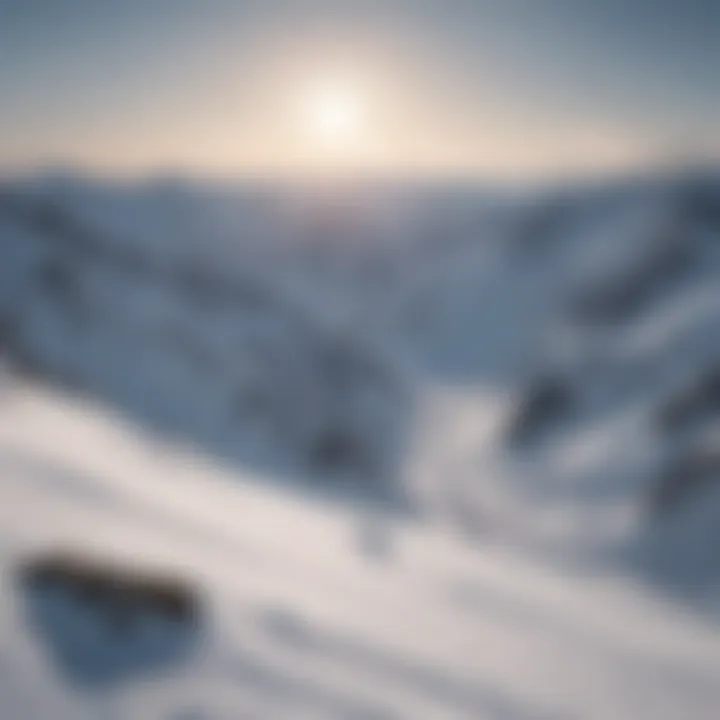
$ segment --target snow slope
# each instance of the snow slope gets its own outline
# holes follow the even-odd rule
[[[309,310],[266,275],[209,247],[202,253],[199,238],[191,251],[166,228],[147,243],[144,236],[115,234],[108,209],[105,224],[91,224],[62,197],[26,189],[8,191],[0,200],[0,342],[18,369],[108,400],[153,430],[185,438],[227,459],[267,468],[277,475],[333,478],[328,487],[361,485],[369,495],[399,500],[399,489],[393,486],[393,470],[410,406],[403,381],[383,359]],[[153,217],[138,200],[129,217],[143,216],[147,233],[154,227]],[[151,195],[163,216],[173,210]],[[122,208],[122,193],[115,198]]]
[[[21,718],[486,718],[711,719],[720,703],[720,639],[717,626],[666,606],[624,581],[563,574],[492,544],[474,551],[457,537],[416,524],[398,522],[389,528],[389,544],[383,557],[365,554],[357,533],[366,520],[361,514],[272,489],[251,475],[232,475],[177,448],[158,446],[116,418],[78,401],[29,386],[16,387],[4,394],[0,423],[2,566],[5,587],[0,614],[0,686],[4,717]],[[96,687],[69,677],[52,645],[62,641],[44,626],[33,625],[26,596],[11,580],[15,562],[49,543],[92,548],[93,553],[176,569],[203,586],[204,617],[195,646],[186,654],[153,667],[121,665],[112,681]],[[113,641],[130,654],[138,637],[115,637]],[[88,654],[116,651],[87,644]]]
[[[228,461],[327,492],[390,501],[479,534],[586,562],[626,565],[672,593],[696,597],[714,591],[720,572],[713,557],[717,465],[706,447],[720,413],[720,400],[700,405],[718,365],[716,284],[720,270],[720,181],[710,172],[545,191],[492,193],[481,187],[374,184],[294,187],[196,185],[169,181],[127,186],[65,178],[8,184],[0,199],[1,306],[4,346],[20,368],[104,399],[154,431],[186,440]],[[683,423],[664,423],[669,407],[683,407],[695,397]],[[672,497],[670,520],[649,517]],[[698,512],[699,498],[715,509]]]
[[[5,589],[0,598],[0,690],[9,717],[316,718],[716,718],[720,689],[718,518],[720,511],[720,368],[717,287],[720,271],[720,181],[704,174],[547,191],[491,193],[485,188],[370,185],[333,187],[213,187],[170,181],[126,186],[59,178],[7,184],[0,195],[0,344],[7,367],[0,406],[0,544]],[[203,622],[191,632],[150,619],[124,640],[72,595],[36,596],[17,583],[17,563],[52,545],[176,572],[195,585],[203,600]]]

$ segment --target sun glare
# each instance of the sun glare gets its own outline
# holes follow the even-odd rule
[[[357,147],[363,134],[367,108],[361,93],[351,86],[338,83],[322,83],[307,89],[301,100],[301,119],[305,133],[316,145],[335,150],[349,151]]]

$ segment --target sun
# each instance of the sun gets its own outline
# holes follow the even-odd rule
[[[366,102],[361,91],[350,83],[335,81],[316,82],[304,90],[300,100],[300,119],[304,133],[316,146],[337,151],[349,151],[357,148],[361,143],[365,129],[367,112]]]

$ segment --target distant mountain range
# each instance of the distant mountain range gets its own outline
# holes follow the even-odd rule
[[[214,186],[175,181],[127,185],[70,178],[5,182],[0,197],[0,341],[8,363],[19,372],[57,383],[116,407],[155,432],[275,477],[291,478],[322,493],[369,497],[438,517],[463,529],[572,555],[579,553],[631,563],[667,585],[686,588],[720,575],[711,547],[719,539],[720,453],[715,435],[720,424],[720,174],[705,171],[555,189],[490,192],[487,187],[374,185],[326,187]]]

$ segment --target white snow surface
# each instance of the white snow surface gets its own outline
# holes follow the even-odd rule
[[[0,349],[8,367],[0,376],[0,716],[13,720],[269,718],[563,720],[691,720],[718,717],[720,705],[720,460],[663,514],[651,510],[668,470],[717,442],[720,382],[704,379],[719,367],[720,182],[646,181],[544,193],[494,193],[470,187],[232,188],[165,182],[131,186],[58,178],[5,185],[0,194]],[[110,633],[70,597],[33,597],[17,579],[24,559],[58,547],[185,578],[201,594],[201,624],[187,632],[148,621],[132,634]],[[561,400],[549,403],[528,442],[514,442],[513,430],[537,387],[558,387]],[[663,427],[663,417],[678,399],[696,403],[677,427]]]
[[[93,718],[599,718],[671,720],[715,718],[720,701],[720,634],[716,625],[660,602],[628,581],[569,573],[492,544],[472,549],[457,535],[401,520],[385,528],[388,546],[381,557],[362,552],[363,514],[274,490],[251,475],[232,474],[179,450],[150,441],[119,420],[73,399],[28,386],[5,392],[0,419],[0,490],[1,558],[5,589],[0,610],[0,690],[4,718]],[[50,546],[91,548],[94,554],[176,569],[202,586],[204,619],[197,645],[187,657],[102,687],[83,688],[65,680],[47,645],[52,641],[29,622],[25,597],[11,581],[14,564],[34,550]],[[132,637],[114,641],[132,646]]]

